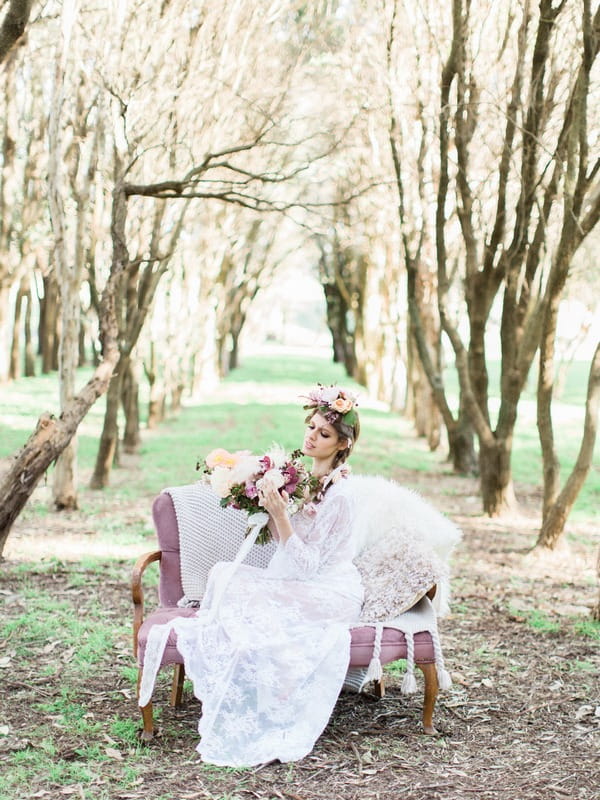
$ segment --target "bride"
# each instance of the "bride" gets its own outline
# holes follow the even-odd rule
[[[177,632],[177,646],[184,659],[185,669],[203,706],[198,728],[201,738],[197,750],[205,762],[226,766],[250,766],[278,759],[283,762],[299,760],[308,754],[327,723],[344,682],[350,658],[350,625],[358,620],[364,596],[360,575],[353,563],[352,523],[355,515],[354,500],[346,479],[349,471],[345,464],[359,435],[360,425],[353,395],[336,387],[319,387],[310,394],[302,452],[312,459],[312,474],[319,479],[319,487],[312,502],[290,517],[287,510],[287,497],[270,484],[262,487],[261,503],[270,516],[269,526],[278,546],[266,570],[241,564],[232,579],[226,562],[214,565],[200,609],[194,617],[178,619],[168,626],[154,626],[149,636],[140,690],[140,707],[150,702],[154,681],[169,631]]]

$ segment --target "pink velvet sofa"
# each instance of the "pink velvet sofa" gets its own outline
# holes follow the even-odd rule
[[[162,493],[154,499],[152,511],[160,549],[141,556],[135,564],[132,577],[132,597],[134,609],[133,628],[133,649],[138,667],[138,690],[143,665],[148,633],[153,625],[167,622],[178,616],[193,616],[196,609],[176,606],[184,594],[181,580],[178,524],[171,496],[167,493]],[[432,734],[436,732],[432,722],[434,706],[438,692],[438,680],[435,665],[435,655],[431,635],[427,632],[415,633],[414,642],[415,665],[423,672],[425,686],[422,713],[423,728],[425,733]],[[352,628],[350,667],[368,667],[373,653],[375,630],[372,626]],[[172,632],[162,658],[161,667],[173,665],[174,671],[170,702],[173,707],[181,705],[184,676],[183,660],[177,648],[176,634]],[[383,628],[380,658],[382,665],[406,658],[407,648],[404,634],[395,628]],[[159,562],[158,607],[144,619],[144,597],[142,579],[144,571],[152,562]],[[145,741],[152,739],[154,732],[152,701],[146,706],[141,708],[143,727],[141,738]],[[383,680],[375,682],[375,694],[383,698],[384,688]],[[436,591],[432,586],[431,595]]]

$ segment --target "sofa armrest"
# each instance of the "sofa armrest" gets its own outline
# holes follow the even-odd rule
[[[139,557],[134,566],[132,574],[131,583],[132,600],[134,608],[133,629],[133,649],[134,657],[137,657],[138,639],[138,633],[143,621],[144,605],[144,600],[142,582],[142,575],[149,564],[156,561],[160,561],[162,555],[162,551],[154,551],[146,554]]]

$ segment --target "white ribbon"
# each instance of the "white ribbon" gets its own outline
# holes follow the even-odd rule
[[[248,517],[248,521],[249,531],[239,549],[234,560],[230,563],[222,579],[216,587],[209,612],[209,619],[213,620],[215,616],[224,594],[233,576],[250,551],[263,527],[268,523],[269,515],[265,512],[256,512]]]

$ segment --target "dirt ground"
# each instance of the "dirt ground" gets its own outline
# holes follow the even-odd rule
[[[95,797],[122,799],[240,800],[281,798],[285,800],[442,800],[538,800],[542,798],[600,799],[600,659],[598,629],[590,623],[589,610],[599,591],[593,569],[600,536],[592,523],[569,524],[570,549],[544,558],[528,554],[537,532],[539,498],[520,492],[521,511],[508,519],[492,520],[480,516],[475,483],[440,473],[439,480],[421,485],[422,492],[459,524],[465,535],[454,562],[453,613],[441,622],[442,643],[454,685],[439,696],[434,717],[439,734],[431,738],[420,733],[421,678],[417,695],[406,697],[400,693],[400,676],[388,675],[385,699],[342,694],[329,724],[310,756],[295,764],[272,764],[249,770],[216,769],[200,764],[194,750],[199,703],[190,697],[180,711],[168,707],[166,682],[159,688],[160,734],[149,747],[126,746],[108,736],[108,723],[117,714],[126,719],[138,717],[131,682],[119,676],[120,666],[133,664],[126,632],[90,679],[72,689],[85,702],[90,719],[107,725],[96,739],[112,758],[100,763]],[[6,763],[16,751],[34,747],[33,732],[43,719],[34,705],[60,696],[61,680],[43,678],[43,667],[54,658],[65,658],[59,643],[54,650],[45,644],[24,663],[3,663],[0,697],[3,725],[10,734],[0,738],[0,758]],[[82,614],[87,604],[100,602],[107,621],[126,621],[132,616],[127,585],[134,553],[123,552],[117,571],[85,572],[85,587],[77,589],[71,577],[77,561],[51,572],[28,572],[28,584],[59,598],[74,596]],[[36,540],[62,554],[76,549],[80,537],[91,547],[94,534],[85,534],[75,514],[69,519],[51,516],[42,535],[20,522],[13,536],[1,582],[5,621],[24,612],[20,591],[23,574],[14,569],[15,559],[36,557]],[[22,788],[21,798],[88,797],[81,784],[57,786],[48,775]],[[67,729],[55,728],[56,759],[80,759],[81,738]],[[124,780],[126,765],[136,762],[143,768],[137,777]],[[150,498],[142,498],[129,514],[147,515]],[[395,476],[418,487],[418,474]],[[10,653],[14,643],[6,639],[0,653]]]

